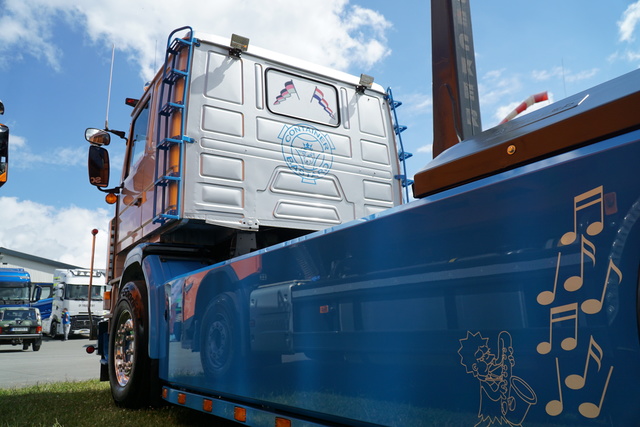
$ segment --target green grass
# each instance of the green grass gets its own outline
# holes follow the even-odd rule
[[[170,425],[184,426],[223,425],[224,421],[217,419],[209,415],[185,408],[166,406],[161,408],[138,410],[127,410],[116,407],[111,397],[109,383],[91,379],[90,381],[43,384],[22,388],[0,389],[0,427],[28,426],[49,427],[64,427],[109,425],[126,426],[147,426]]]

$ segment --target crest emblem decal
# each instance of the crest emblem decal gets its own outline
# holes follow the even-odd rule
[[[290,126],[284,125],[278,137],[281,141],[282,152],[284,160],[291,171],[302,179],[302,183],[316,184],[316,180],[322,178],[331,170],[333,163],[333,151],[335,147],[328,134],[320,131],[312,126],[304,124],[299,124]]]

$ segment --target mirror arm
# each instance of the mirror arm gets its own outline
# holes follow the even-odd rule
[[[104,130],[115,135],[121,138],[122,139],[126,140],[125,132],[123,131],[114,130],[106,128]]]
[[[118,186],[110,189],[105,189],[98,187],[96,187],[99,191],[107,193],[120,194],[120,190],[123,188],[123,184],[122,184]]]

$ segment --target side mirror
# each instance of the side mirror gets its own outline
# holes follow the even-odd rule
[[[105,146],[110,144],[110,136],[107,131],[94,128],[88,128],[85,132],[85,139],[92,144],[100,146]]]
[[[40,286],[36,286],[33,298],[34,303],[35,302],[40,300],[42,295],[42,287]]]
[[[90,184],[99,187],[107,187],[109,182],[109,170],[110,168],[108,151],[102,147],[94,145],[89,146],[88,164],[89,178]]]
[[[0,103],[0,115],[3,115],[5,110],[5,108],[1,100]]]

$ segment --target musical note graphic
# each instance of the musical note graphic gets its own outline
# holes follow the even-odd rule
[[[611,376],[614,367],[611,366],[607,377],[601,397],[598,405],[590,402],[587,402],[580,404],[578,409],[581,415],[582,415],[586,418],[595,418],[599,416],[607,389]]]
[[[553,328],[554,324],[565,321],[574,321],[574,327],[573,336],[563,339],[560,347],[566,351],[572,350],[577,346],[578,330],[578,303],[573,303],[562,306],[550,308],[549,341],[538,343],[537,350],[539,354],[547,354],[551,351],[553,339]]]
[[[597,371],[599,372],[601,367],[601,363],[603,355],[603,350],[597,343],[591,335],[584,371],[583,375],[574,374],[569,376],[565,379],[565,383],[570,389],[577,390],[583,388],[586,382],[586,378],[588,373],[589,363],[592,358],[597,364]]]
[[[537,297],[537,302],[541,305],[546,305],[550,304],[554,301],[556,294],[558,275],[560,264],[561,253],[559,251],[557,260],[555,277],[554,282],[553,291],[544,291],[540,293]]]
[[[609,259],[609,263],[601,297],[600,300],[596,299],[590,299],[583,302],[581,306],[582,311],[587,314],[594,314],[599,312],[602,308],[606,292],[610,279],[610,275],[611,271],[614,271],[618,277],[618,284],[620,284],[622,280],[622,273],[618,267],[614,264],[612,259]]]
[[[586,232],[591,236],[599,234],[603,229],[604,212],[603,201],[603,186],[600,186],[575,197],[574,198],[574,226],[573,231],[568,232],[563,235],[560,241],[562,245],[567,245],[573,243],[577,236],[577,225],[578,227],[577,215],[578,211],[589,207],[598,204],[600,209],[600,217],[599,221],[595,221],[588,226]]]
[[[559,400],[552,400],[547,403],[545,409],[548,415],[552,416],[556,416],[563,412],[563,401],[561,381],[560,377],[559,364],[558,358],[556,356],[555,361],[556,363],[557,379],[559,395]]]
[[[581,247],[580,270],[580,276],[572,276],[567,279],[564,284],[564,289],[570,292],[573,292],[581,288],[583,283],[584,273],[584,263],[585,255],[590,258],[595,267],[596,258],[595,257],[596,249],[595,245],[585,238],[584,235],[581,235]]]

